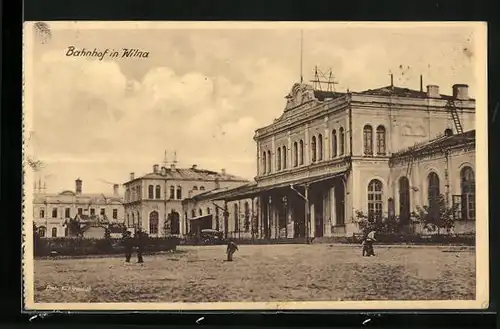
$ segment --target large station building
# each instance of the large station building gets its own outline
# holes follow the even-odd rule
[[[450,204],[457,204],[455,231],[474,232],[475,223],[475,100],[469,97],[467,84],[451,85],[448,93],[441,93],[438,86],[430,85],[424,90],[413,90],[392,85],[360,92],[328,92],[316,90],[310,85],[296,83],[286,98],[286,105],[281,115],[270,124],[257,130],[254,137],[257,145],[257,175],[254,182],[232,189],[220,189],[201,194],[184,202],[186,210],[196,205],[200,207],[217,203],[227,216],[213,216],[211,228],[223,230],[230,236],[250,235],[259,238],[327,237],[351,235],[359,230],[355,221],[355,214],[361,211],[371,220],[382,220],[393,214],[410,225],[410,214],[418,206],[424,206],[442,194]],[[413,230],[424,230],[421,226],[412,222]]]

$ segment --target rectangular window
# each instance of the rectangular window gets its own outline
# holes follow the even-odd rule
[[[65,218],[70,218],[70,208],[66,208],[65,211]]]
[[[78,215],[82,215],[83,213],[83,208],[78,208],[77,213],[78,211]]]
[[[105,208],[101,208],[100,210],[100,214],[101,216],[105,216]]]
[[[95,208],[91,208],[90,210],[90,214],[91,216],[95,216]]]
[[[113,209],[113,219],[118,219],[118,209]]]
[[[57,208],[53,208],[52,211],[52,218],[57,218],[57,212],[58,214]]]
[[[44,218],[45,216],[45,210],[44,209],[40,209],[40,218]]]

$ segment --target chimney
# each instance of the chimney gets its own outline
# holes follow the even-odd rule
[[[423,92],[423,75],[420,75],[420,92]]]
[[[197,165],[195,164],[194,164],[191,166],[193,167],[191,168],[196,170],[197,169]]]
[[[158,172],[159,174],[159,166],[160,165],[156,164],[153,166],[153,173],[157,174]]]
[[[453,97],[458,100],[467,100],[469,99],[468,90],[468,85],[464,84],[456,84],[452,86],[453,93]]]
[[[136,173],[132,172],[130,174],[130,180],[134,180],[135,178],[135,174]]]
[[[119,185],[117,184],[113,184],[113,196],[117,197],[118,195],[119,197]]]
[[[75,191],[77,195],[81,195],[82,193],[82,180],[79,178],[75,180]]]
[[[221,172],[224,177],[226,174],[226,169],[222,168],[224,169],[221,169]]]
[[[215,178],[215,189],[220,189],[220,182],[219,178]]]
[[[439,87],[440,86],[434,85],[427,85],[427,97],[432,98],[440,98]]]

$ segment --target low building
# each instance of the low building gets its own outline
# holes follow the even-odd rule
[[[79,216],[91,216],[107,222],[116,223],[124,223],[124,213],[123,200],[119,193],[119,185],[114,185],[112,194],[107,194],[83,193],[82,187],[83,183],[81,179],[75,180],[75,191],[67,190],[60,193],[34,193],[33,206],[33,211],[34,221],[39,231],[40,236],[49,238],[64,237],[69,236],[68,228],[65,224],[68,220],[77,218]]]
[[[220,172],[198,168],[195,164],[190,168],[178,168],[174,163],[169,166],[154,165],[152,172],[136,178],[134,173],[130,173],[130,179],[125,184],[125,199],[124,204],[127,227],[134,229],[140,228],[151,236],[165,236],[172,235],[181,236],[189,233],[189,220],[194,217],[206,215],[217,210],[209,203],[202,207],[196,207],[195,213],[184,208],[182,202],[186,199],[215,189],[236,187],[249,182],[247,180],[227,173],[224,169]]]

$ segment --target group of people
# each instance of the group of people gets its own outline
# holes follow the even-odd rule
[[[137,248],[137,263],[144,263],[143,257],[144,239],[143,240],[144,235],[141,231],[137,231],[134,238],[129,230],[124,233],[123,241],[125,249],[125,260],[128,264],[131,259],[134,246]],[[367,230],[368,233],[364,235],[362,242],[362,256],[370,257],[371,256],[375,256],[373,244],[376,241],[375,236],[376,231],[372,230]],[[238,251],[238,247],[236,243],[232,240],[228,240],[226,251],[227,257],[227,261],[233,261],[233,256],[236,251]]]
[[[134,247],[138,248],[137,249],[137,263],[144,263],[143,257],[144,241],[144,235],[142,231],[137,231],[133,238],[130,231],[125,231],[123,238],[123,243],[125,250],[125,260],[128,264],[131,259]]]

